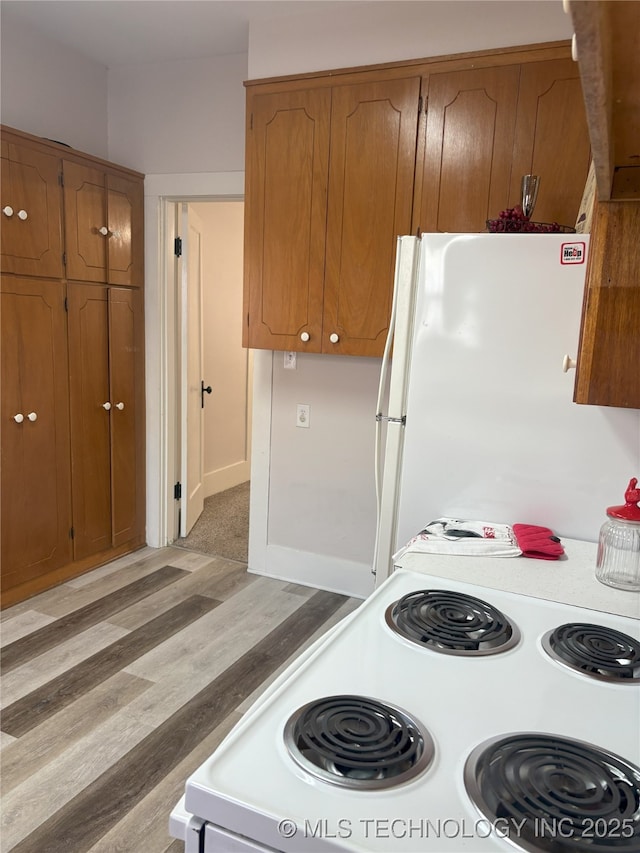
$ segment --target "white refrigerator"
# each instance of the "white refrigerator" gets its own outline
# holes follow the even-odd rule
[[[392,326],[383,364],[376,420],[378,519],[374,566],[377,586],[389,575],[396,552],[431,521],[443,516],[504,524],[525,523],[549,526],[559,536],[595,542],[609,506],[623,503],[623,494],[631,476],[640,476],[640,411],[573,404],[574,371],[569,367],[577,352],[589,238],[583,234],[429,234],[398,239]]]

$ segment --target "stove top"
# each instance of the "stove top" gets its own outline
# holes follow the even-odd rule
[[[640,639],[640,621],[399,569],[344,621],[281,676],[213,754],[186,782],[187,811],[272,849],[294,853],[329,850],[432,853],[594,850],[640,852],[640,687],[629,677],[607,681],[549,654],[550,636],[569,625],[597,626],[608,630],[607,639],[582,641],[623,665]],[[442,653],[441,640],[424,642],[401,635],[387,620],[400,603],[421,601],[426,590],[430,604],[445,597],[455,603],[434,609],[470,630],[472,646],[482,646],[485,625],[491,638],[496,623],[511,632],[503,647],[489,639],[487,648],[470,648],[465,637],[460,654]],[[376,752],[378,734],[386,744],[402,745],[399,755],[390,755],[396,779],[374,773],[375,762],[358,769],[352,753]],[[575,835],[575,827],[559,821],[578,806],[588,809],[583,826],[598,838],[586,846],[564,846],[564,833]],[[526,784],[541,796],[542,810],[505,830],[504,818],[523,819],[517,796],[535,800]],[[481,603],[479,623],[466,609],[470,597]],[[404,747],[417,754],[418,770],[408,769]],[[559,811],[544,813],[544,796],[548,794]],[[487,779],[498,778],[497,794],[488,794]],[[500,787],[506,777],[518,790],[508,794]],[[338,755],[325,756],[325,747],[338,744]],[[542,746],[552,757],[540,757],[533,749]],[[610,667],[597,662],[597,676]],[[334,707],[335,700],[347,702],[343,709]],[[354,736],[361,746],[346,745]],[[425,608],[416,608],[421,621]]]

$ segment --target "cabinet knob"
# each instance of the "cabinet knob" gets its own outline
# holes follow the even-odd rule
[[[33,412],[30,412],[27,416],[28,420],[34,423],[37,419],[37,413]]]
[[[301,333],[300,338],[303,342],[308,342],[310,339],[310,334],[306,331]]]
[[[115,404],[115,408],[121,411],[125,408],[125,406],[124,402],[119,402]]]
[[[109,411],[111,408],[111,403],[107,401],[108,402],[103,403],[102,406],[105,410]]]
[[[3,208],[3,212],[5,216],[10,217],[13,215],[14,211],[12,207],[8,205],[4,207]]]
[[[24,419],[24,415],[21,413],[17,413],[13,418],[16,423],[22,423]]]
[[[565,373],[571,369],[575,369],[577,365],[576,361],[568,355],[565,355],[563,359],[562,368]]]
[[[101,235],[106,236],[109,234],[108,228],[104,226],[103,226],[99,228],[98,231]]]
[[[572,36],[571,45],[571,57],[574,62],[578,62],[578,53],[577,38],[575,32]]]
[[[339,340],[339,336],[338,334],[334,332],[329,337],[330,342],[333,343],[337,343]]]
[[[28,217],[26,210],[22,209],[20,210],[19,210],[17,215],[20,220],[26,220]]]

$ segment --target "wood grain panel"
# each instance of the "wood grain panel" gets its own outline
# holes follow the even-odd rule
[[[64,285],[60,282],[3,276],[1,284],[1,350],[2,393],[0,404],[3,425],[1,470],[2,536],[1,554],[3,591],[11,588],[56,569],[71,560],[71,485],[68,456],[69,448],[68,373]],[[22,415],[22,422],[16,422],[15,415]]]
[[[180,604],[114,643],[6,708],[2,715],[2,729],[18,738],[35,727],[42,721],[68,705],[80,696],[114,674],[125,666],[217,606],[218,602],[201,596],[194,596]]]
[[[144,199],[142,181],[134,181],[118,175],[106,174],[108,243],[108,263],[107,278],[110,284],[141,287],[144,283],[143,250],[143,207]]]
[[[104,171],[64,159],[63,163],[65,226],[66,274],[69,279],[82,281],[107,282],[107,236],[100,233],[100,228],[107,228],[107,220],[105,178]]]
[[[104,620],[186,575],[185,571],[166,566],[137,580],[108,595],[32,632],[29,636],[17,640],[5,646],[0,653],[0,662],[5,673],[70,637]]]
[[[571,227],[575,225],[590,164],[590,145],[578,70],[574,62],[568,59],[522,65],[509,202],[509,207],[521,202],[521,177],[526,174],[534,174],[540,177],[538,196],[532,219],[541,222],[557,222]]]
[[[579,403],[605,406],[609,405],[630,408],[640,408],[640,256],[638,237],[640,233],[640,202],[601,202],[596,204],[591,237],[587,273],[586,296],[583,312],[574,400]]]
[[[480,232],[486,230],[486,220],[495,216],[506,207],[508,198],[520,70],[518,65],[434,74],[428,78],[428,102],[420,226],[423,231]]]
[[[331,128],[331,161],[330,165],[323,326],[323,351],[367,356],[382,355],[389,324],[397,235],[409,233],[411,226],[420,87],[419,76],[407,79],[354,86],[337,86],[332,93]],[[337,334],[339,339],[335,344],[330,339],[331,334]]]
[[[138,803],[224,719],[252,690],[330,616],[345,600],[343,596],[319,591],[264,639],[261,643],[243,656],[163,724],[146,737],[84,790],[42,823],[12,849],[19,852],[49,849],[63,850],[67,853],[83,853],[109,831],[118,821],[123,808],[130,809]]]
[[[62,276],[62,193],[59,182],[61,163],[59,158],[33,149],[10,144],[3,147],[1,176],[2,202],[3,209],[7,206],[13,208],[13,216],[2,215],[2,235],[1,267],[4,272],[35,276],[58,278]]]
[[[330,92],[309,90],[271,95],[257,95],[248,106],[247,149],[247,168],[253,177],[247,188],[245,215],[245,308],[248,325],[244,327],[244,345],[286,350],[301,348],[300,334],[305,331],[311,336],[304,350],[319,353],[324,269],[327,185],[329,142]]]

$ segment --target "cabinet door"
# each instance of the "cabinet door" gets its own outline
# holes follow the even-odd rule
[[[64,287],[61,283],[4,276],[2,280],[1,315],[2,437],[1,491],[2,513],[2,584],[5,589],[16,586],[62,566],[71,561],[71,488],[69,464],[69,430],[66,322],[64,306]]]
[[[80,559],[110,548],[112,539],[111,520],[110,422],[112,415],[112,403],[109,382],[108,288],[93,285],[69,284],[68,291],[70,405],[71,415],[74,540],[74,559]]]
[[[323,329],[323,351],[368,356],[382,355],[390,317],[397,235],[410,233],[412,212],[420,86],[419,77],[392,81],[337,87],[332,90],[331,141]]]
[[[144,492],[144,380],[143,309],[141,292],[119,288],[109,288],[109,359],[111,416],[112,545],[118,546],[134,538],[144,530],[145,507]]]
[[[590,145],[578,68],[571,59],[528,63],[522,66],[520,82],[509,206],[519,203],[521,199],[521,177],[526,174],[540,175],[539,191],[532,219],[541,222],[556,222],[574,228],[586,181],[590,160]]]
[[[109,233],[107,239],[108,264],[107,277],[109,283],[117,285],[142,286],[143,282],[143,205],[144,195],[142,182],[130,180],[121,176],[108,174],[106,178],[107,182],[107,226]]]
[[[248,104],[246,205],[245,214],[245,321],[243,341],[244,346],[272,349],[319,352],[321,348],[322,306],[324,273],[330,106],[329,89],[291,91],[290,93],[252,94]]]
[[[62,200],[60,182],[61,165],[57,157],[28,148],[10,144],[2,147],[9,157],[2,157],[1,191],[2,197],[2,246],[1,265],[3,271],[31,276],[62,277]]]
[[[486,220],[495,216],[507,206],[511,173],[511,164],[518,93],[519,65],[434,74],[428,78],[428,98],[420,228],[425,232],[480,232],[486,230]]]
[[[105,175],[101,170],[92,168],[65,160],[63,165],[64,181],[65,228],[66,246],[66,274],[69,279],[99,282],[107,282],[107,245],[109,233],[106,208]]]

